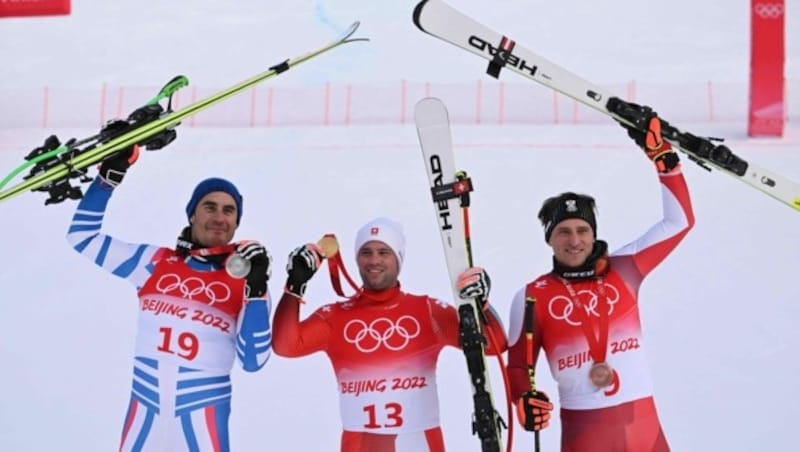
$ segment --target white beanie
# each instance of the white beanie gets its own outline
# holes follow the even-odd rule
[[[372,220],[361,227],[356,236],[355,243],[355,251],[357,256],[362,247],[368,242],[373,241],[379,241],[384,243],[390,247],[394,252],[398,260],[398,267],[402,267],[405,251],[405,238],[402,225],[388,218],[379,217]]]

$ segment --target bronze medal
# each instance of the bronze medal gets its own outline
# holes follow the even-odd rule
[[[604,362],[596,363],[590,368],[589,377],[593,385],[598,388],[602,388],[612,385],[614,373],[610,366]]]

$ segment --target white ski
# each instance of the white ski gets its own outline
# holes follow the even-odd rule
[[[415,121],[428,176],[432,188],[455,182],[456,169],[453,153],[448,113],[443,103],[438,98],[424,98],[415,105]],[[455,300],[459,300],[456,284],[459,275],[469,267],[469,260],[465,244],[465,232],[458,198],[453,198],[446,201],[435,202],[434,207],[444,248],[452,290]]]
[[[415,109],[415,121],[432,195],[449,274],[453,297],[458,303],[460,341],[466,358],[473,390],[474,413],[473,418],[473,433],[477,433],[481,442],[483,452],[500,452],[502,448],[501,420],[494,407],[485,356],[483,329],[480,310],[476,300],[460,300],[457,285],[458,276],[472,265],[461,204],[462,195],[467,195],[471,187],[468,179],[458,179],[455,167],[448,113],[443,103],[437,98],[424,98],[417,103]]]
[[[416,6],[413,17],[414,23],[423,31],[486,59],[490,61],[487,72],[497,78],[501,70],[506,68],[574,99],[619,121],[635,127],[640,130],[646,130],[645,119],[649,108],[625,101],[602,88],[581,78],[558,65],[519,45],[513,40],[479,23],[440,0],[423,0]],[[662,135],[677,149],[687,154],[689,158],[707,169],[714,168],[729,175],[795,209],[800,211],[800,184],[790,180],[781,175],[760,167],[737,156],[726,146],[715,144],[712,140],[684,132],[662,119]]]

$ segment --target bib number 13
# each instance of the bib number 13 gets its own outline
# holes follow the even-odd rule
[[[364,406],[363,410],[367,415],[368,421],[364,426],[365,428],[378,429],[376,428],[398,427],[403,426],[402,407],[399,403],[389,402],[391,403],[386,403],[382,409],[373,405]]]

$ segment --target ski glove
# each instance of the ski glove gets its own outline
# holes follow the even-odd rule
[[[105,183],[112,187],[117,187],[121,182],[130,166],[136,162],[139,156],[139,145],[134,145],[112,155],[101,163],[99,170],[99,176]]]
[[[661,122],[656,113],[651,112],[646,121],[647,131],[643,132],[623,124],[627,130],[629,135],[654,163],[658,171],[662,173],[667,173],[674,169],[679,163],[679,158],[676,152],[672,148],[671,144],[663,139],[661,132]]]
[[[472,267],[460,274],[457,281],[457,288],[459,291],[459,297],[464,300],[473,299],[479,299],[481,306],[484,310],[488,304],[488,299],[491,287],[491,282],[488,274],[482,267]]]
[[[250,262],[251,267],[246,277],[246,290],[245,294],[247,299],[258,298],[263,298],[267,291],[267,283],[271,275],[271,265],[272,259],[269,253],[263,245],[256,241],[243,241],[238,244],[235,252]]]
[[[539,431],[549,426],[553,405],[549,400],[548,396],[542,391],[529,391],[521,395],[517,402],[517,409],[518,419],[522,427],[528,431]]]
[[[315,244],[308,243],[293,250],[289,255],[286,269],[288,274],[285,291],[302,299],[306,290],[308,281],[310,280],[321,265],[324,254],[321,248]]]

